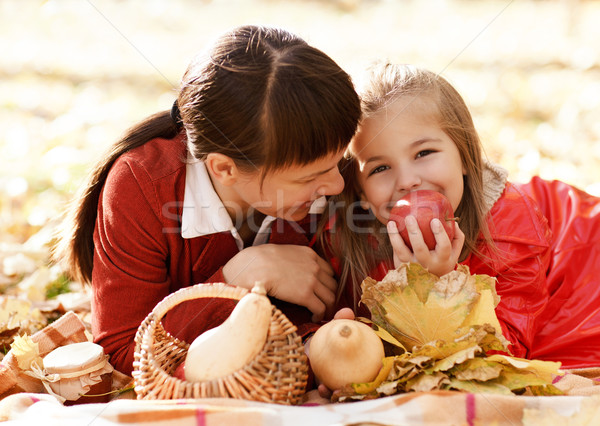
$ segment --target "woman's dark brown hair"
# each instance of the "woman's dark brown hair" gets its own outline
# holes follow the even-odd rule
[[[355,132],[360,115],[360,103],[350,77],[328,56],[296,36],[281,29],[252,26],[244,26],[235,29],[219,38],[209,53],[193,60],[183,77],[175,108],[179,115],[177,120],[173,120],[169,111],[160,112],[146,119],[129,130],[93,168],[86,183],[72,205],[60,242],[55,251],[55,259],[63,264],[72,277],[82,282],[91,282],[94,249],[93,236],[100,193],[112,165],[123,153],[140,146],[154,138],[172,139],[181,132],[185,132],[189,152],[197,159],[205,159],[209,153],[221,153],[231,157],[242,171],[259,172],[264,176],[278,169],[293,165],[304,165],[345,148]]]

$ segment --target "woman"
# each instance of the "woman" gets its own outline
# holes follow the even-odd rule
[[[173,110],[160,112],[132,128],[96,166],[73,209],[60,254],[74,276],[92,284],[92,329],[95,341],[104,347],[114,367],[125,373],[131,373],[136,329],[155,305],[170,293],[196,283],[223,282],[249,289],[260,279],[275,303],[299,328],[301,335],[318,327],[314,325],[333,309],[336,285],[332,269],[308,245],[315,228],[315,214],[320,198],[340,192],[344,186],[337,165],[356,128],[360,115],[359,100],[350,78],[331,58],[294,35],[280,29],[242,26],[219,38],[208,55],[192,62],[185,74]],[[163,321],[167,331],[189,343],[202,332],[221,323],[231,313],[233,301],[217,299],[188,301],[172,309]]]

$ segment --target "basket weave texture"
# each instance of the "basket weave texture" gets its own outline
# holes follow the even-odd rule
[[[274,307],[266,344],[253,361],[232,374],[211,381],[190,382],[178,379],[172,375],[181,362],[185,359],[190,344],[174,337],[164,330],[161,320],[170,309],[185,301],[198,298],[226,298],[240,300],[249,290],[218,283],[216,284],[200,284],[182,289],[169,295],[158,304],[138,328],[135,339],[136,344],[133,375],[137,399],[168,399],[221,397],[242,399],[291,405],[299,403],[305,391],[308,375],[308,364],[301,338],[296,332],[296,328],[283,313]]]

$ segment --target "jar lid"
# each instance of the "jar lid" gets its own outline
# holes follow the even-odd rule
[[[44,367],[47,372],[52,374],[70,373],[88,368],[100,362],[104,356],[103,347],[92,342],[80,342],[61,346],[55,349],[43,358]]]

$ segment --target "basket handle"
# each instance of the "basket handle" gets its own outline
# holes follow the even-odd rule
[[[183,288],[167,296],[155,306],[151,313],[154,317],[156,321],[160,321],[165,314],[173,307],[188,300],[200,298],[222,298],[239,300],[250,291],[246,289],[222,283],[203,283]]]

